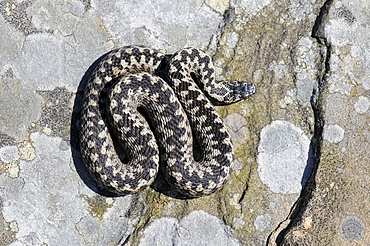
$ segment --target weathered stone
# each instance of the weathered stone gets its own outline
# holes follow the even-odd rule
[[[271,221],[271,217],[270,214],[267,213],[262,215],[257,216],[254,222],[255,229],[261,232],[265,231],[270,225]]]
[[[84,15],[84,8],[83,4],[79,1],[75,0],[66,2],[62,0],[49,1],[41,0],[37,0],[27,9],[27,13],[32,17],[32,22],[38,29],[49,30],[60,30],[63,35],[72,35],[76,30],[76,26],[80,16]]]
[[[241,116],[242,115],[236,113],[232,113],[225,117],[224,122],[228,128],[231,136],[233,140],[237,142],[241,142],[246,139],[249,139],[250,137],[249,129],[247,127],[247,120]]]
[[[258,163],[258,171],[261,181],[269,187],[273,192],[287,194],[299,193],[306,182],[310,173],[307,169],[311,168],[312,156],[309,156],[310,141],[303,131],[289,122],[283,121],[274,121],[269,125],[268,125],[262,130],[258,149],[259,153],[257,161]]]
[[[52,91],[40,91],[39,94],[44,98],[45,104],[42,110],[41,117],[37,123],[36,128],[41,132],[47,135],[64,137],[63,138],[69,140],[69,132],[71,120],[70,110],[71,106],[70,104],[72,95],[65,88],[61,88],[57,87]]]
[[[31,18],[27,15],[26,10],[31,4],[32,6],[33,1],[24,1],[20,2],[16,1],[9,1],[5,0],[7,1],[1,1],[0,4],[0,12],[6,21],[23,33],[26,35],[34,33],[38,33],[42,31],[43,30],[38,30],[33,24],[31,21]]]
[[[209,5],[211,7],[216,11],[222,14],[223,14],[228,10],[230,3],[229,5],[229,1],[225,0],[205,0],[205,3]]]
[[[156,245],[182,245],[186,246],[199,245],[205,242],[208,244],[217,246],[220,245],[240,245],[237,239],[229,235],[228,231],[231,230],[225,226],[221,220],[214,216],[210,215],[203,211],[193,211],[179,221],[175,218],[164,217],[153,221],[143,232],[143,236],[139,244],[143,246]]]
[[[213,35],[215,35],[220,22],[222,21],[222,16],[212,11],[210,7],[204,4],[202,0],[188,1],[174,1],[169,4],[164,0],[155,2],[146,1],[138,4],[134,1],[110,1],[104,0],[96,3],[96,9],[107,30],[112,36],[114,40],[124,44],[141,44],[163,49],[167,49],[168,52],[174,52],[185,46],[192,46],[202,48],[207,47]]]
[[[367,245],[370,240],[368,211],[369,203],[370,104],[369,47],[369,5],[366,1],[330,0],[299,1],[241,0],[142,1],[38,0],[0,0],[0,245],[254,245]],[[159,175],[154,185],[142,193],[118,197],[107,194],[96,185],[82,164],[78,142],[78,132],[81,92],[97,59],[113,48],[132,44],[142,44],[174,52],[186,46],[193,46],[204,49],[213,56],[216,67],[216,74],[219,79],[248,81],[256,84],[257,92],[247,100],[232,105],[216,107],[228,128],[234,144],[235,155],[234,172],[225,187],[211,196],[194,199],[183,199]]]
[[[370,120],[368,96],[369,84],[369,63],[368,59],[369,51],[368,46],[370,37],[368,24],[369,20],[362,11],[370,6],[367,2],[342,0],[344,1],[327,1],[318,20],[316,37],[326,41],[322,44],[327,48],[326,61],[328,70],[321,82],[319,105],[317,123],[322,130],[323,141],[321,146],[318,146],[320,155],[316,160],[316,175],[312,176],[307,187],[302,194],[301,200],[296,207],[287,231],[281,235],[280,243],[287,245],[367,245],[370,241],[370,228],[366,226],[369,222],[368,210],[369,204],[369,170],[370,149],[368,129]],[[305,222],[309,217],[311,222],[309,227]]]
[[[6,163],[8,163],[16,161],[19,159],[19,155],[18,150],[16,146],[7,146],[0,148],[0,160]]]
[[[27,87],[22,85],[18,80],[12,79],[5,79],[0,81],[0,128],[0,132],[6,133],[6,135],[18,141],[22,141],[28,137],[28,132],[31,127],[31,123],[37,121],[40,116],[41,112],[41,99],[31,90]]]
[[[7,59],[12,59],[16,58],[19,54],[21,50],[21,48],[25,38],[23,34],[18,32],[13,28],[9,26],[5,25],[5,21],[1,15],[0,17],[0,58],[1,56],[3,60],[10,61]],[[2,71],[2,68],[5,64],[0,63],[1,67],[0,68]]]
[[[33,90],[50,90],[65,83],[63,73],[65,72],[64,68],[63,47],[62,40],[53,35],[47,34],[32,34],[34,35],[29,35],[24,43],[22,54],[15,60],[14,70],[17,76],[22,82]]]
[[[15,139],[11,137],[6,134],[2,133],[0,133],[0,147],[6,146],[10,146],[15,144]]]
[[[17,239],[28,246],[33,242],[46,243],[50,245],[56,245],[61,243],[82,245],[93,240],[98,245],[110,240],[119,241],[123,234],[129,227],[124,216],[130,203],[130,197],[124,198],[116,202],[111,198],[112,202],[109,209],[104,214],[104,221],[102,222],[97,218],[92,217],[87,222],[85,218],[90,218],[87,210],[83,208],[85,204],[83,196],[92,196],[91,192],[82,186],[78,187],[77,183],[81,182],[72,166],[70,148],[64,150],[60,149],[63,139],[50,137],[35,132],[31,137],[32,143],[37,151],[37,157],[31,161],[20,161],[21,172],[18,179],[7,180],[6,176],[0,174],[0,181],[2,185],[1,196],[6,199],[3,205],[3,212],[5,221],[17,221]],[[91,240],[87,237],[91,231],[95,230],[94,236]],[[94,229],[93,224],[101,225]],[[109,236],[105,230],[110,231]]]

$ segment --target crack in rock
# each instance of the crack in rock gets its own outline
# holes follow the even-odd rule
[[[315,22],[312,33],[312,37],[316,39],[322,49],[321,57],[322,73],[320,78],[318,78],[318,90],[316,94],[317,98],[311,105],[313,110],[315,119],[314,134],[311,141],[313,160],[312,172],[307,184],[302,191],[300,196],[293,206],[286,220],[282,221],[274,231],[269,236],[265,245],[273,246],[274,245],[284,245],[285,241],[285,237],[292,227],[302,220],[302,216],[313,194],[312,194],[316,186],[316,182],[315,179],[320,161],[324,122],[322,106],[322,90],[324,90],[326,85],[326,77],[330,69],[329,64],[331,52],[331,46],[327,41],[324,34],[324,26],[326,22],[329,10],[333,1],[334,0],[327,0],[321,8],[318,16]]]

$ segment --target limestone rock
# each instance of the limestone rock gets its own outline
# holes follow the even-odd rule
[[[23,1],[1,0],[0,8],[0,245],[253,245],[366,245],[370,242],[369,221],[370,90],[369,3],[363,0],[313,0],[309,1],[233,0],[140,1],[40,0]],[[78,129],[81,92],[95,62],[105,53],[114,48],[131,44],[142,44],[173,52],[188,45],[202,48],[213,56],[218,79],[253,81],[257,88],[256,94],[242,102],[226,106],[216,106],[233,138],[236,159],[234,171],[228,183],[219,191],[207,197],[188,199],[176,196],[160,176],[152,186],[142,193],[123,196],[115,196],[103,192],[93,181],[82,164],[78,144]]]

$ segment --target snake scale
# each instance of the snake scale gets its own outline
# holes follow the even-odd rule
[[[141,46],[127,46],[110,51],[98,64],[89,78],[84,90],[81,113],[80,146],[83,161],[93,178],[109,191],[119,194],[126,194],[140,191],[152,184],[160,168],[168,182],[180,192],[188,197],[198,197],[210,194],[221,188],[228,179],[232,171],[233,155],[231,139],[222,120],[207,97],[222,103],[232,103],[244,99],[255,92],[254,84],[246,82],[236,82],[216,81],[214,68],[210,57],[204,51],[193,48],[182,49],[173,55],[166,66],[166,80],[157,75],[167,54],[163,51]],[[117,155],[111,134],[115,136],[127,156],[127,162]],[[200,158],[194,158],[193,149],[193,136],[198,141],[201,154]]]

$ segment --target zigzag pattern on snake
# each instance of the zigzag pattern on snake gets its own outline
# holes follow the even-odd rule
[[[193,48],[187,48],[179,51],[172,56],[166,69],[167,77],[165,81],[156,74],[161,63],[165,58],[165,53],[159,50],[141,46],[127,46],[110,52],[100,61],[87,83],[82,101],[80,143],[82,158],[93,178],[107,189],[118,194],[124,194],[141,191],[150,185],[154,180],[160,167],[169,183],[185,196],[194,197],[208,195],[220,189],[228,179],[232,171],[233,155],[231,139],[220,117],[206,95],[214,100],[225,103],[232,103],[244,99],[255,92],[254,84],[246,82],[220,82],[215,80],[215,73],[211,58],[203,51]],[[128,159],[127,163],[123,163],[116,153],[107,123],[111,126]],[[201,151],[201,158],[194,160],[193,147],[193,137],[197,138]],[[106,108],[102,108],[102,101],[105,101]],[[101,95],[107,95],[107,99],[103,99]],[[106,114],[107,121],[102,118]]]

